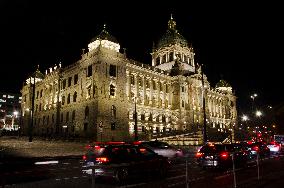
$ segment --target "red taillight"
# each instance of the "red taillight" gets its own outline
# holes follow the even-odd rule
[[[229,153],[227,152],[223,152],[220,154],[221,158],[228,158],[229,157]]]
[[[91,145],[87,145],[86,148],[88,150],[92,148]]]
[[[104,163],[109,162],[109,159],[106,157],[98,157],[100,158],[96,158],[96,162]]]
[[[204,153],[198,152],[196,153],[196,157],[200,157],[204,155],[202,154]]]
[[[134,145],[138,145],[142,143],[141,141],[134,141],[133,143]]]
[[[254,146],[253,149],[254,151],[258,151],[259,149],[259,147],[258,146]]]
[[[86,160],[87,158],[86,154],[85,156],[84,154],[82,157],[83,160]]]
[[[102,147],[96,145],[94,148],[97,150],[98,150]]]

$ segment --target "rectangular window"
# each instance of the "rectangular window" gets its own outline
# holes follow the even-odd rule
[[[63,85],[62,88],[65,89],[66,87],[66,79],[64,79],[62,85]]]
[[[87,77],[88,77],[92,76],[92,65],[89,65],[87,71]]]
[[[75,74],[74,77],[74,84],[75,86],[78,82],[78,74]]]
[[[110,65],[109,71],[109,75],[113,77],[116,77],[116,65]]]
[[[72,82],[72,77],[69,77],[68,80],[68,87],[70,87]]]

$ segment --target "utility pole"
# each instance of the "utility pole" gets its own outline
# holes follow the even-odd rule
[[[207,137],[206,122],[206,114],[205,99],[205,94],[204,81],[203,70],[203,66],[201,63],[201,74],[202,78],[201,76],[202,80],[202,92],[203,108],[203,143],[206,144],[207,142]]]
[[[136,97],[134,97],[135,108],[134,111],[134,127],[135,139],[134,137],[135,141],[138,141],[138,137],[137,122],[137,118],[136,103]]]

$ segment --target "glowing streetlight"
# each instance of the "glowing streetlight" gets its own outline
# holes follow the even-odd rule
[[[260,111],[256,111],[256,116],[258,117],[262,116],[262,112]]]
[[[18,111],[14,111],[13,113],[16,118],[18,117],[16,116],[20,113]]]
[[[243,115],[242,118],[243,122],[244,121],[250,120],[249,119],[247,115]]]

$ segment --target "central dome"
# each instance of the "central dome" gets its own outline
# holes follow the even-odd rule
[[[157,45],[157,49],[168,46],[176,44],[178,44],[183,47],[188,47],[188,41],[179,33],[178,32],[176,28],[176,23],[173,19],[172,16],[171,18],[168,22],[168,29],[164,35],[162,36]]]
[[[91,43],[97,40],[106,40],[116,43],[118,43],[117,39],[113,36],[109,34],[110,33],[106,30],[106,26],[104,23],[104,27],[100,34],[96,36],[90,41]]]

